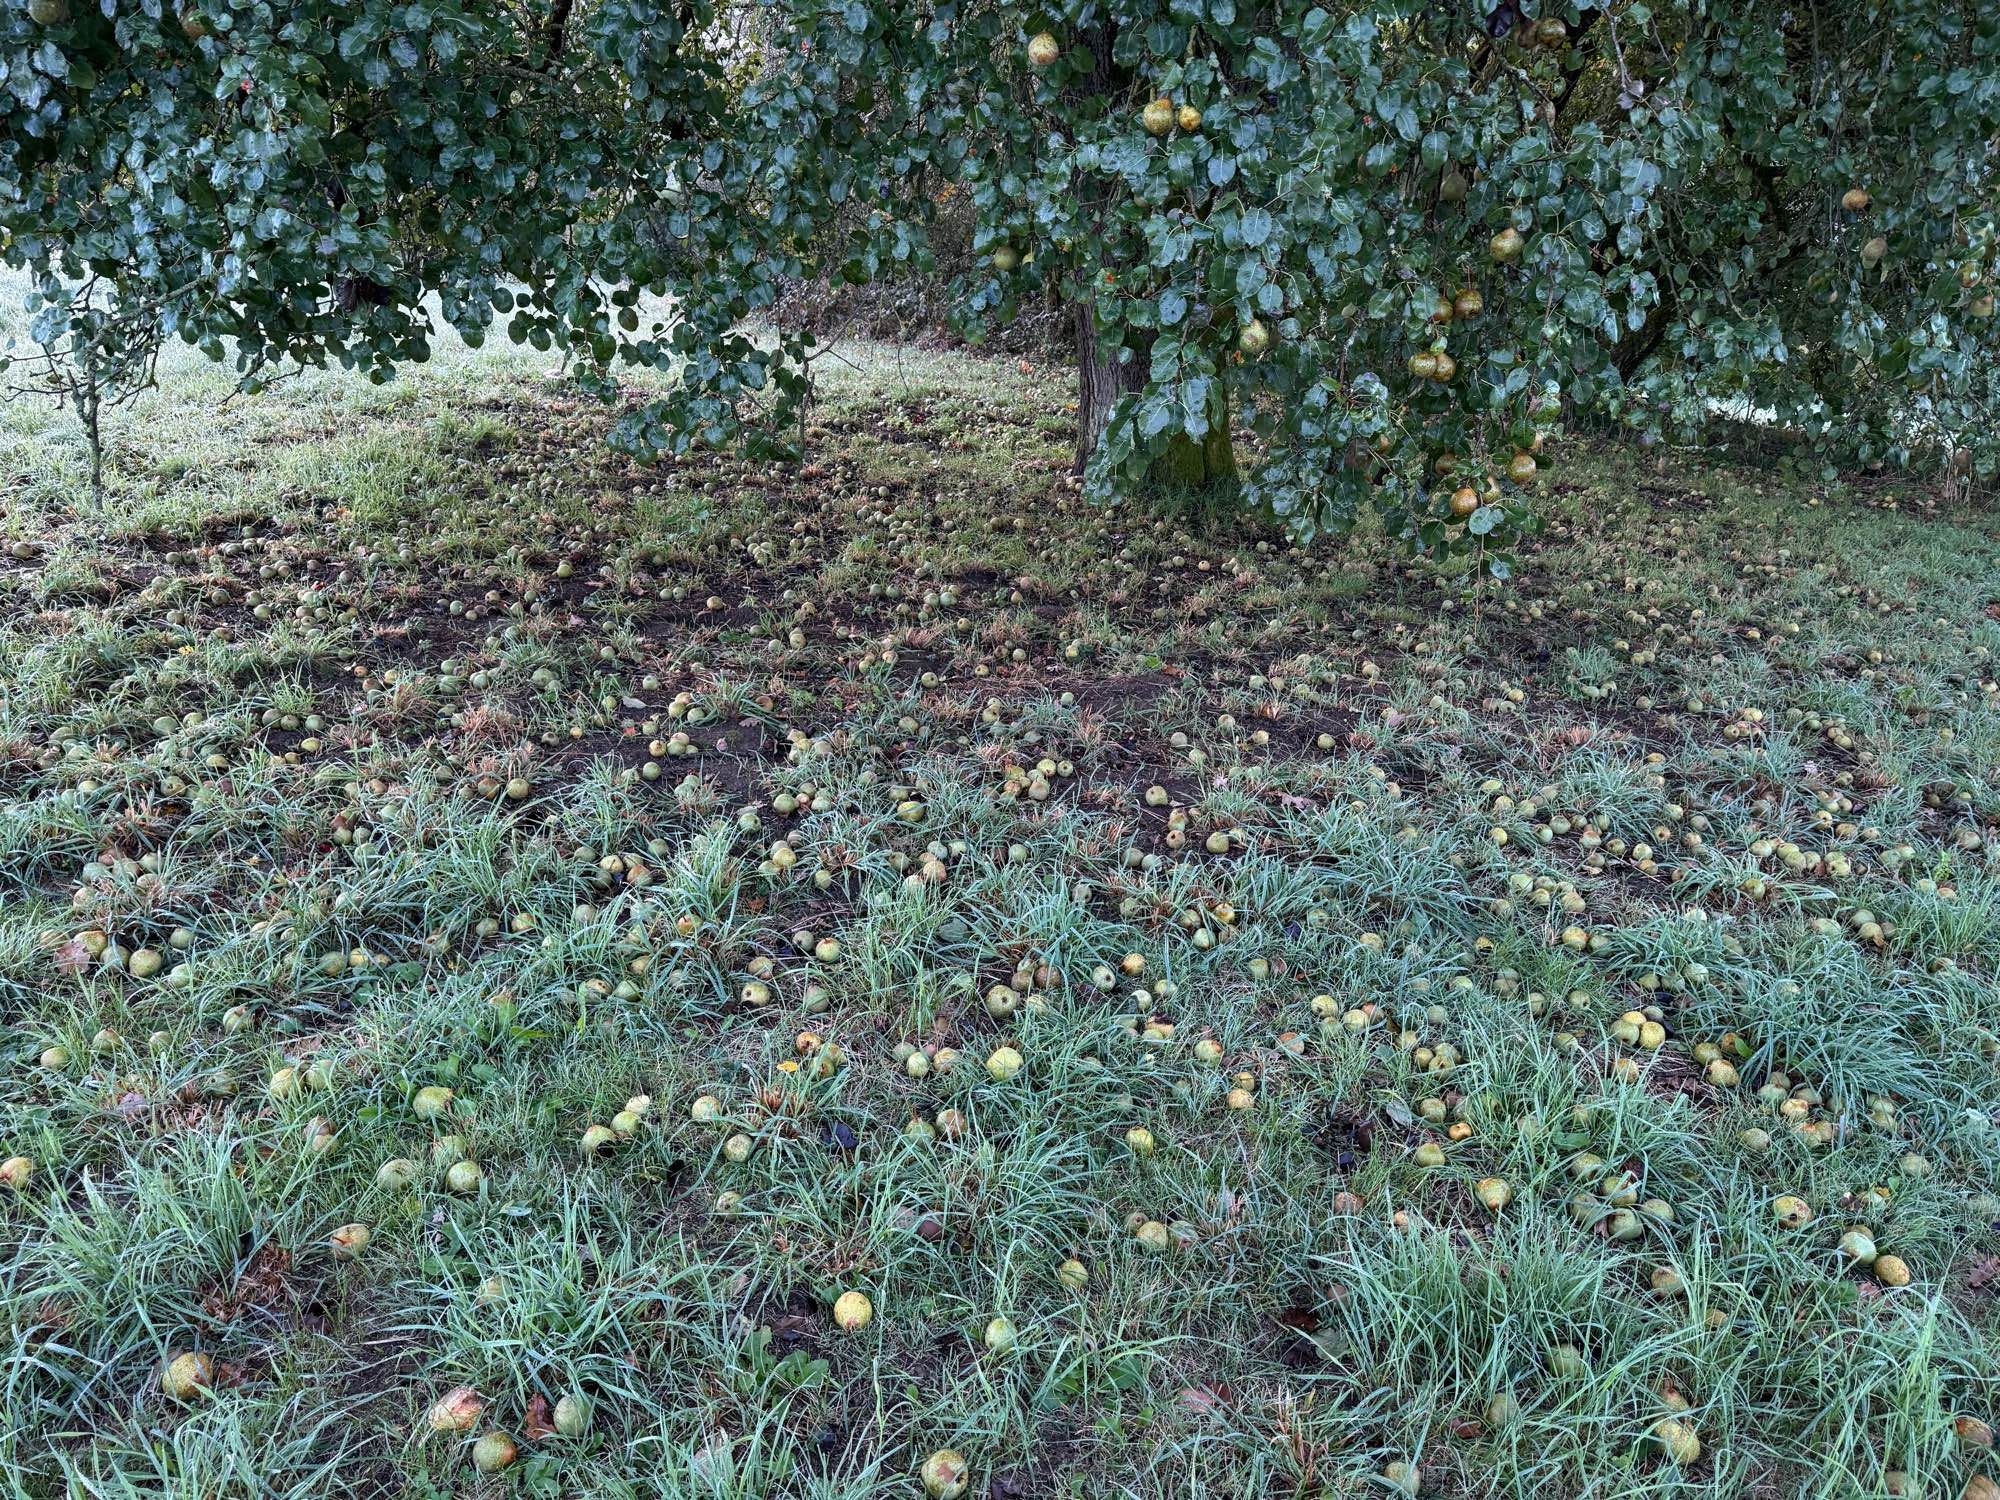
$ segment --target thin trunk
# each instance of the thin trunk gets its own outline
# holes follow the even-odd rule
[[[94,373],[86,372],[84,384],[74,388],[73,397],[77,414],[85,430],[90,462],[90,487],[93,504],[101,504],[104,499],[104,447],[102,427],[102,397]]]

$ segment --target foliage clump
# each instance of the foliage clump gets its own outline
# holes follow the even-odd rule
[[[1994,134],[2000,127],[2000,15],[1974,1],[1895,0],[1776,11],[1759,0],[1318,4],[1161,0],[1017,5],[830,0],[391,3],[49,2],[0,19],[0,217],[8,259],[37,275],[37,336],[93,393],[144,377],[160,338],[187,338],[257,383],[297,363],[345,362],[377,379],[430,352],[437,315],[474,340],[496,325],[606,384],[621,361],[675,371],[678,387],[625,421],[619,438],[639,453],[796,441],[815,351],[808,332],[752,336],[789,279],[828,271],[859,283],[927,266],[929,222],[954,194],[976,205],[979,269],[956,288],[967,328],[986,328],[1052,291],[1075,313],[1083,381],[1083,456],[1100,491],[1222,481],[1304,533],[1345,526],[1371,501],[1416,549],[1473,548],[1494,572],[1531,516],[1536,434],[1567,407],[1657,435],[1732,415],[1784,424],[1828,463],[1908,463],[1993,474]],[[116,317],[79,301],[96,282]]]

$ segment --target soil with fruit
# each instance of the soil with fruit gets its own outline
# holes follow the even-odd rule
[[[1369,531],[1300,548],[1265,524],[1090,504],[1074,484],[1062,371],[868,349],[829,387],[797,469],[710,455],[644,469],[603,446],[609,413],[514,355],[464,353],[378,392],[322,376],[220,407],[223,376],[180,365],[116,435],[108,503],[91,504],[74,433],[45,411],[7,410],[0,546],[0,1285],[10,1337],[1,1460],[29,1492],[256,1496],[675,1493],[756,1496],[1905,1494],[1992,1500],[2000,1369],[2000,526],[1989,503],[1559,439],[1532,478],[1545,529],[1508,585],[1408,561]]]

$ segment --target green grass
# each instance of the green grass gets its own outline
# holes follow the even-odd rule
[[[183,355],[114,427],[109,496],[90,500],[76,432],[44,408],[0,415],[0,1153],[35,1165],[0,1201],[0,1297],[7,1333],[0,1463],[19,1494],[915,1496],[927,1454],[959,1449],[976,1496],[1370,1495],[1415,1463],[1425,1495],[1769,1495],[1953,1497],[1996,1464],[1977,1440],[2000,1392],[2000,524],[1887,484],[1812,491],[1777,474],[1559,441],[1546,464],[1546,536],[1505,589],[1411,565],[1374,534],[1302,551],[1259,522],[1086,505],[1067,481],[1062,372],[869,346],[831,364],[805,470],[710,457],[644,470],[601,445],[612,418],[526,353],[441,344],[438,362],[380,389],[320,374],[226,403],[226,375]],[[430,1407],[460,1385],[483,1407],[470,1432],[430,1432]],[[1858,1227],[1911,1272],[1896,1288],[1839,1248]],[[496,1429],[520,1444],[504,1475],[475,1475],[472,1439]],[[188,1351],[212,1360],[203,1388],[171,1400],[161,1369]],[[1681,1406],[1701,1456],[1670,1462],[1655,1437]],[[873,1299],[865,1329],[837,1329],[830,1309],[850,1289]],[[543,1430],[564,1395],[588,1409],[581,1433]],[[596,1156],[580,1140],[648,1097]],[[983,1065],[1004,1044],[1025,1066],[1000,1082]],[[1772,1204],[1790,1193],[1814,1216],[1787,1229]]]

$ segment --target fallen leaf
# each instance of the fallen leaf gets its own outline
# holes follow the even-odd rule
[[[553,1434],[556,1430],[551,1418],[550,1404],[544,1395],[536,1393],[528,1404],[522,1424],[522,1434],[527,1441],[534,1442]]]
[[[1281,1310],[1275,1316],[1277,1321],[1282,1325],[1308,1333],[1316,1331],[1320,1325],[1320,1319],[1316,1312],[1308,1307],[1295,1305]]]
[[[1177,1403],[1185,1410],[1204,1415],[1218,1414],[1230,1401],[1232,1394],[1227,1384],[1215,1385],[1204,1385],[1185,1388],[1177,1396]]]

